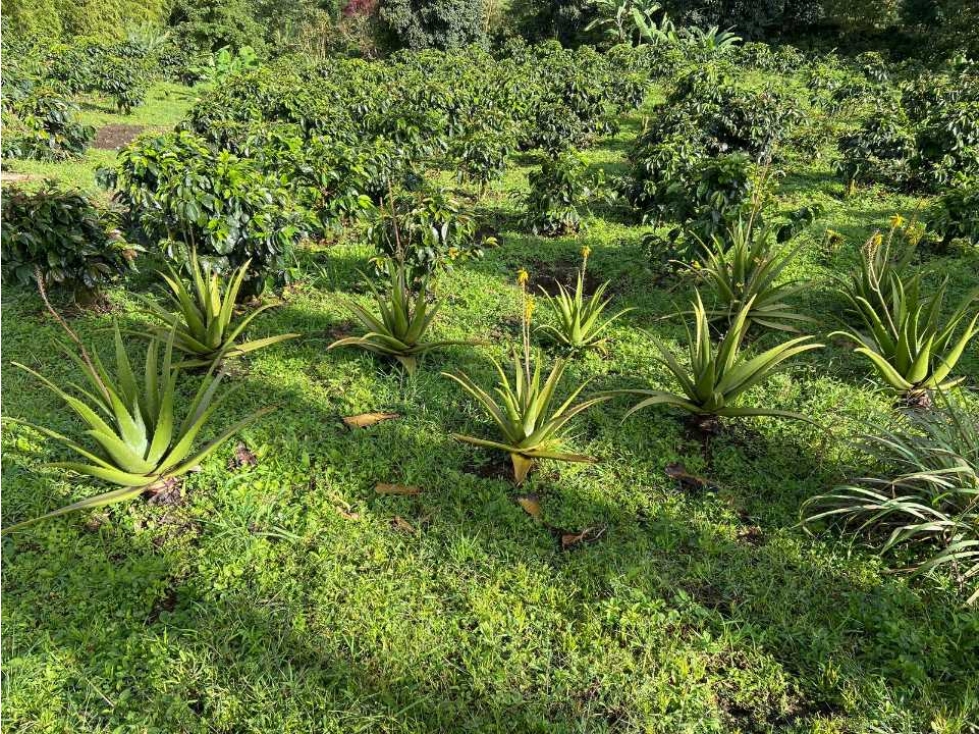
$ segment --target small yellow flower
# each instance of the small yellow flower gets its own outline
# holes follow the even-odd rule
[[[883,236],[878,232],[872,236],[870,241],[870,245],[874,247],[878,247],[882,244],[883,240]]]
[[[459,253],[459,249],[453,246],[448,249],[448,256],[450,260],[454,260],[458,257]]]
[[[518,285],[522,286],[526,286],[529,281],[529,274],[526,269],[522,268],[518,270],[517,277],[517,281]]]
[[[926,229],[924,224],[920,222],[914,222],[916,223],[909,224],[905,231],[905,235],[909,243],[913,245],[917,245],[923,237]]]
[[[583,259],[587,260],[591,254],[592,250],[589,246],[585,245],[587,246],[582,247],[580,252]]]
[[[899,214],[896,213],[890,217],[890,224],[891,228],[896,229],[902,228],[906,223],[905,218]]]

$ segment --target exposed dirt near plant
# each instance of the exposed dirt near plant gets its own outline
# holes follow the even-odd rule
[[[93,143],[93,147],[103,150],[118,150],[133,140],[146,129],[146,126],[139,125],[117,124],[108,124],[97,131],[96,136]]]

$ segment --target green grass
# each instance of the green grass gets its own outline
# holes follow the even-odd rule
[[[193,104],[199,90],[173,83],[157,82],[149,88],[145,102],[127,115],[117,113],[110,101],[93,96],[79,100],[80,110],[78,118],[81,123],[94,126],[97,130],[108,125],[124,125],[142,128],[144,132],[163,131],[169,130],[181,120]],[[50,162],[4,159],[3,172],[24,175],[28,178],[19,183],[29,188],[38,187],[44,179],[52,179],[65,186],[77,187],[92,193],[103,194],[95,179],[95,172],[98,168],[113,165],[117,151],[89,147],[83,155],[65,162]]]
[[[242,365],[226,423],[268,403],[279,410],[241,436],[258,457],[256,466],[231,470],[232,443],[187,480],[181,506],[129,505],[44,523],[3,540],[3,686],[5,732],[813,732],[968,732],[979,716],[979,617],[942,577],[913,580],[886,572],[877,557],[832,535],[812,536],[797,526],[802,501],[867,466],[849,438],[892,420],[891,399],[877,390],[868,365],[835,342],[750,393],[750,403],[807,413],[826,428],[775,420],[735,421],[704,450],[675,412],[647,410],[622,424],[627,399],[584,414],[572,448],[604,459],[593,467],[545,462],[520,491],[540,495],[541,523],[519,508],[497,457],[452,441],[448,432],[490,435],[472,401],[438,371],[461,371],[486,381],[520,328],[519,266],[538,280],[577,263],[581,245],[591,246],[590,273],[612,281],[613,308],[637,307],[613,325],[609,357],[589,353],[569,365],[568,378],[595,377],[595,389],[671,385],[643,328],[679,348],[684,334],[678,322],[661,318],[689,300],[686,281],[655,281],[638,243],[644,228],[592,215],[579,236],[546,240],[512,228],[518,211],[510,192],[526,189],[526,169],[514,166],[481,203],[486,216],[501,224],[501,246],[449,273],[438,287],[446,300],[432,337],[487,339],[491,346],[450,348],[429,357],[413,380],[365,352],[325,349],[350,319],[339,298],[355,289],[370,252],[356,241],[302,255],[309,277],[251,329],[252,336],[298,330],[304,337],[254,355]],[[789,162],[781,205],[787,210],[818,199],[826,213],[803,234],[811,244],[786,275],[813,283],[795,301],[827,333],[842,305],[829,280],[857,265],[859,244],[895,211],[910,212],[913,200],[869,190],[845,201],[827,160]],[[74,371],[50,346],[64,338],[33,292],[9,285],[3,292],[5,414],[69,432],[77,429],[55,399],[9,363],[14,359],[66,380]],[[96,488],[38,466],[63,456],[56,445],[25,428],[7,425],[3,458],[4,524],[51,510]],[[71,324],[107,354],[111,319],[139,326],[135,300],[121,286],[111,291],[114,314],[77,314]],[[584,154],[591,165],[619,170],[635,124]],[[974,255],[930,259],[961,291],[977,278]],[[380,409],[402,417],[364,430],[348,430],[341,417]],[[675,461],[710,480],[708,489],[681,489],[664,471]],[[379,496],[377,482],[418,485],[417,497]],[[598,540],[562,551],[559,535],[588,529]],[[847,243],[834,253],[818,246],[827,226],[846,234]],[[979,359],[974,346],[959,367],[974,385]],[[146,290],[149,265],[129,288]],[[414,533],[394,528],[395,517],[410,523]]]

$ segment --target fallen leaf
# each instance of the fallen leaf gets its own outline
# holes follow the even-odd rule
[[[257,464],[257,457],[248,447],[244,442],[238,442],[235,448],[233,457],[229,461],[229,470],[235,470],[247,466],[253,466]]]
[[[391,528],[397,530],[409,533],[415,533],[415,527],[399,516],[396,516],[391,522]]]
[[[343,421],[349,428],[364,428],[372,426],[384,421],[395,419],[400,417],[398,413],[382,412],[370,412],[351,416],[343,417]]]
[[[397,484],[378,483],[375,488],[376,494],[397,495],[412,496],[420,494],[421,490],[420,487]]]
[[[360,520],[360,514],[356,512],[350,510],[349,506],[339,506],[338,504],[335,508],[338,514],[343,518],[347,520]]]
[[[680,485],[689,489],[697,490],[705,488],[708,484],[707,480],[695,475],[690,474],[683,463],[678,462],[667,465],[665,469],[667,476],[678,481]]]
[[[538,521],[542,520],[542,511],[540,505],[539,496],[535,493],[521,495],[514,497],[517,504],[528,514]]]
[[[597,541],[605,534],[606,526],[600,526],[598,527],[588,527],[578,533],[563,533],[561,536],[561,546],[562,550],[567,550],[581,543],[589,543]]]

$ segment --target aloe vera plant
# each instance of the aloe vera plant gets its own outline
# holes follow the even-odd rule
[[[748,323],[755,323],[773,329],[793,332],[798,330],[795,325],[812,319],[794,312],[786,302],[787,298],[800,291],[803,286],[793,281],[778,283],[781,274],[800,253],[802,245],[780,250],[773,248],[770,229],[756,226],[754,216],[746,222],[740,221],[729,230],[727,239],[714,235],[711,245],[703,244],[705,259],[703,267],[692,267],[700,279],[711,286],[722,308],[719,315],[730,323],[746,302],[752,301],[752,307],[748,314]]]
[[[199,433],[232,392],[217,396],[223,375],[212,370],[204,377],[182,420],[177,422],[179,372],[173,363],[174,331],[165,345],[161,364],[158,343],[148,344],[142,381],[138,381],[128,357],[120,331],[115,327],[115,377],[109,375],[97,353],[93,362],[84,350],[81,357],[66,349],[66,355],[80,366],[88,382],[87,388],[71,384],[72,393],[64,390],[49,379],[20,363],[15,365],[33,375],[64,402],[89,427],[84,433],[98,445],[88,448],[53,430],[19,421],[60,442],[88,462],[59,462],[50,465],[116,485],[117,489],[84,499],[42,516],[5,528],[4,534],[43,519],[131,499],[145,492],[155,492],[196,467],[234,433],[269,412],[271,408],[262,409],[239,421],[200,448],[195,448]]]
[[[582,266],[578,271],[575,292],[571,293],[558,281],[559,294],[551,296],[544,292],[544,298],[557,320],[557,325],[544,325],[538,330],[574,351],[601,347],[605,341],[604,333],[613,322],[632,309],[623,309],[609,318],[603,319],[603,313],[612,300],[603,298],[609,285],[608,281],[599,286],[590,297],[586,297],[584,291],[584,281],[590,249],[586,247],[582,250],[583,259]]]
[[[952,571],[962,588],[974,587],[966,603],[979,603],[979,431],[979,418],[962,403],[943,395],[945,404],[933,412],[907,411],[907,423],[896,430],[862,436],[862,447],[886,469],[888,475],[862,477],[809,500],[803,508],[807,523],[822,521],[834,523],[851,532],[860,533],[882,529],[891,531],[879,550],[885,556],[902,547],[919,546],[924,550],[920,560],[912,569],[922,572],[941,567]]]
[[[741,407],[736,404],[744,393],[773,374],[789,359],[799,354],[824,346],[811,342],[811,336],[796,337],[752,357],[745,355],[740,349],[748,328],[748,317],[754,302],[749,299],[735,316],[727,333],[716,348],[711,344],[707,313],[698,292],[693,306],[695,333],[686,327],[690,361],[689,368],[683,366],[663,343],[651,336],[653,343],[660,355],[659,360],[671,373],[679,385],[682,395],[660,390],[642,389],[620,390],[612,394],[629,394],[641,396],[642,400],[629,410],[626,417],[643,408],[659,405],[677,407],[696,415],[708,417],[775,416],[806,420],[805,416],[795,412],[766,408]]]
[[[159,325],[152,327],[151,336],[158,341],[166,341],[173,333],[173,347],[189,356],[180,366],[191,367],[208,366],[217,361],[246,354],[298,336],[292,332],[239,343],[238,339],[255,318],[273,305],[267,304],[254,310],[236,322],[234,311],[239,292],[248,272],[250,260],[233,271],[226,279],[197,258],[196,252],[192,252],[188,267],[192,282],[190,288],[171,267],[169,274],[159,273],[170,290],[166,295],[177,313],[172,313],[146,297],[137,295],[144,305],[147,312],[161,320],[166,326]]]
[[[413,293],[408,284],[407,267],[403,264],[392,267],[388,287],[383,291],[379,290],[368,280],[368,285],[375,299],[380,316],[376,316],[352,301],[347,302],[348,307],[355,317],[367,331],[365,335],[344,338],[332,343],[327,349],[349,346],[355,346],[381,355],[395,358],[410,374],[414,372],[419,358],[429,351],[447,346],[478,343],[470,340],[447,340],[428,342],[422,341],[437,313],[440,305],[437,301],[430,305],[428,301],[428,279],[423,278],[417,282],[417,289]]]
[[[930,389],[948,390],[963,380],[949,377],[970,342],[979,332],[979,310],[969,319],[970,312],[976,301],[976,290],[967,295],[946,320],[942,315],[948,279],[929,295],[924,295],[921,272],[909,278],[903,277],[904,264],[888,265],[888,260],[880,255],[880,240],[872,239],[864,249],[862,271],[842,293],[863,323],[865,331],[850,329],[832,333],[856,343],[855,351],[867,357],[892,391],[910,398],[924,399]],[[960,332],[959,328],[964,322],[966,327]]]
[[[513,350],[513,378],[512,382],[498,361],[492,360],[499,376],[495,397],[464,373],[441,373],[456,382],[477,401],[500,431],[500,441],[452,433],[455,440],[508,453],[512,461],[515,483],[520,486],[538,459],[588,463],[597,461],[593,457],[561,451],[569,422],[578,415],[594,405],[612,398],[606,394],[575,403],[589,381],[579,384],[564,401],[558,404],[555,399],[557,390],[565,371],[566,360],[557,360],[547,378],[542,381],[541,361],[533,359],[529,341],[531,317],[534,300],[526,293],[527,273],[523,270],[518,281],[524,290],[523,351]]]

